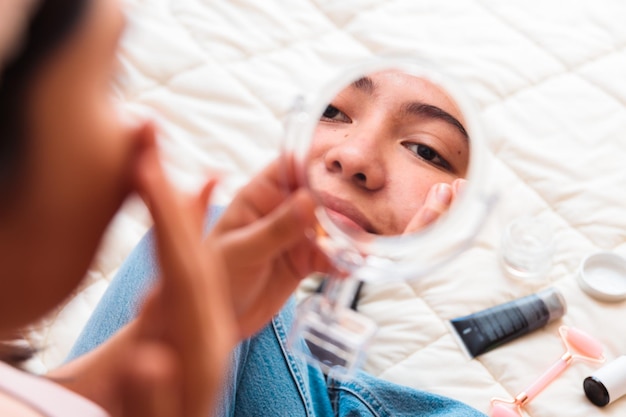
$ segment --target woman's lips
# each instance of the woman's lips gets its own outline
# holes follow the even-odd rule
[[[330,219],[336,224],[342,228],[356,231],[361,232],[365,231],[365,229],[348,217],[342,214],[327,208],[326,207],[326,211]]]
[[[324,192],[318,192],[318,196],[326,210],[328,215],[332,221],[341,226],[349,229],[361,232],[376,233],[372,225],[362,212],[359,211],[354,205],[347,201],[336,197]]]

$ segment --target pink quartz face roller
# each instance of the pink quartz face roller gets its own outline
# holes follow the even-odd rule
[[[574,359],[580,359],[592,362],[600,363],[604,361],[603,350],[601,343],[590,335],[576,328],[572,327],[561,326],[559,330],[562,340],[567,350],[556,363],[555,363],[534,382],[512,400],[497,398],[491,399],[492,409],[491,417],[523,417],[522,408],[524,406],[534,398],[566,369]]]

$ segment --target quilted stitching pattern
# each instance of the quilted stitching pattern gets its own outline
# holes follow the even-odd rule
[[[173,178],[184,187],[193,188],[207,171],[222,173],[223,181],[215,201],[225,204],[237,188],[278,154],[285,115],[296,94],[310,93],[342,66],[372,54],[403,53],[425,56],[461,81],[480,107],[494,166],[494,180],[501,191],[500,202],[473,248],[447,267],[415,282],[365,286],[360,309],[382,326],[365,365],[368,371],[394,381],[458,398],[487,412],[491,396],[511,396],[519,392],[563,353],[556,331],[557,323],[472,361],[464,357],[446,327],[446,320],[528,294],[553,283],[562,290],[570,307],[562,322],[589,331],[603,340],[610,358],[626,352],[625,304],[602,304],[581,293],[575,282],[575,271],[583,255],[601,249],[626,253],[626,170],[623,165],[626,155],[626,3],[617,0],[589,1],[496,1],[324,0],[259,1],[175,0],[128,0],[130,28],[120,53],[123,71],[119,97],[132,112],[157,116],[161,130],[160,142]],[[45,348],[32,366],[41,371],[59,364],[117,267],[149,225],[148,215],[139,202],[133,200],[115,220],[91,271],[74,298],[33,332],[33,340]],[[516,282],[503,276],[497,257],[500,233],[506,222],[521,214],[544,214],[555,226],[558,248],[553,269],[543,282]],[[578,363],[528,406],[529,416],[623,416],[626,405],[622,400],[601,412],[586,401],[580,385],[594,366]]]

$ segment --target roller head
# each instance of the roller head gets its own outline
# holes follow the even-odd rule
[[[519,412],[515,409],[505,405],[501,404],[497,404],[493,406],[491,416],[494,417],[520,417],[520,416]]]
[[[569,327],[565,336],[565,337],[569,345],[582,354],[591,358],[598,359],[602,357],[603,351],[603,347],[599,341],[583,331],[573,327]]]

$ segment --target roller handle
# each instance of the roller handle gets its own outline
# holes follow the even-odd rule
[[[534,398],[566,369],[569,363],[570,362],[562,358],[555,363],[546,371],[533,383],[525,389],[526,397],[524,403],[528,402]]]

